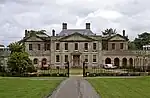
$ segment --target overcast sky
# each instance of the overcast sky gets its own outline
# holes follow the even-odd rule
[[[68,28],[85,28],[85,23],[90,21],[91,25],[91,29],[92,29],[94,33],[101,34],[101,30],[102,31],[107,28],[116,28],[118,32],[118,33],[122,34],[122,30],[124,29],[126,30],[126,34],[128,35],[130,39],[134,39],[137,35],[138,34],[146,31],[149,32],[150,30],[150,0],[0,0],[0,44],[4,44],[7,45],[11,42],[14,41],[21,39],[24,35],[24,30],[27,29],[33,29],[37,30],[46,29],[49,35],[51,34],[51,30],[54,29],[56,30],[56,34],[60,32],[62,28],[62,23],[64,22],[68,23]]]

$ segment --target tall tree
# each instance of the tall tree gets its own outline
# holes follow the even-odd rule
[[[25,48],[23,44],[16,42],[14,43],[12,43],[8,46],[11,52],[11,53],[16,52],[24,52],[24,50]]]
[[[108,28],[110,29],[107,29],[103,31],[102,32],[103,35],[109,35],[116,34],[117,33],[116,29]]]
[[[135,40],[133,42],[135,45],[137,49],[142,49],[143,45],[145,45],[150,44],[150,33],[145,32],[143,33],[138,35],[138,38],[135,38]]]
[[[128,44],[128,49],[131,50],[137,50],[136,46],[133,41],[130,41]]]
[[[34,67],[31,60],[30,61],[28,53],[24,51],[24,45],[19,43],[11,43],[9,46],[11,53],[9,58],[8,59],[8,68],[9,68],[11,72],[20,73],[22,73],[32,71],[33,68],[34,70]]]

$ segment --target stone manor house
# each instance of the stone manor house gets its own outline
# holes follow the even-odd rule
[[[100,35],[96,35],[96,33],[91,31],[90,24],[91,23],[86,23],[85,28],[86,29],[68,29],[67,27],[67,23],[63,23],[62,26],[62,30],[59,34],[55,34],[55,30],[52,30],[52,32],[51,36],[50,36],[45,33],[36,33],[31,31],[25,30],[25,37],[20,41],[25,44],[26,48],[26,50],[29,54],[30,55],[30,59],[32,60],[34,65],[38,67],[42,67],[50,65],[51,66],[61,66],[65,65],[67,61],[69,61],[70,67],[82,67],[84,61],[86,62],[89,67],[94,66],[96,66],[102,64],[109,64],[111,63],[118,66],[139,66],[148,65],[150,60],[149,61],[148,51],[141,51],[129,50],[128,48],[128,44],[129,40],[125,33],[125,30],[123,30],[122,34],[115,34],[113,35],[109,34],[106,36]]]

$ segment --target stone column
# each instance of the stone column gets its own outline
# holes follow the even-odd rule
[[[119,64],[120,62],[120,66],[124,66],[122,64],[122,60],[120,60]]]
[[[127,66],[130,66],[130,59],[127,58]]]

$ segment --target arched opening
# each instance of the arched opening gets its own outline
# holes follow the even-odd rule
[[[129,66],[133,66],[133,59],[131,57],[129,60]]]
[[[122,66],[125,67],[127,66],[127,60],[128,59],[124,58],[122,60]]]
[[[47,59],[45,58],[42,59],[42,64],[41,69],[44,70],[42,69],[47,70],[48,70],[50,66],[51,65],[47,64]]]
[[[111,64],[111,59],[110,58],[106,58],[105,60],[105,64]]]
[[[119,66],[120,64],[119,65],[120,61],[119,58],[115,58],[114,60],[114,64],[115,66]]]
[[[36,57],[33,61],[34,64],[38,64],[38,59]]]
[[[44,58],[42,60],[42,66],[47,64],[47,60],[48,59]]]

